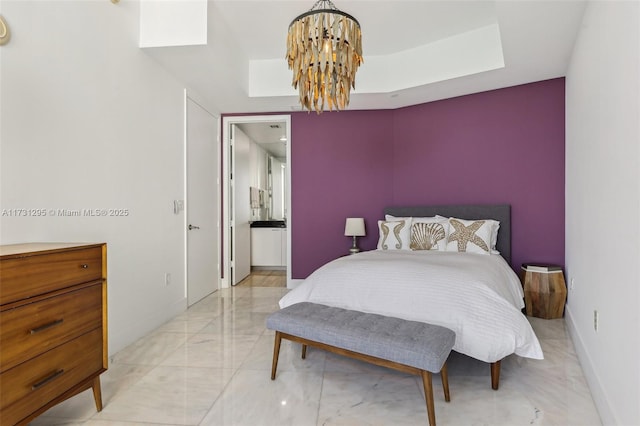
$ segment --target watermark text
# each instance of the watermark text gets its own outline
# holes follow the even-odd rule
[[[11,208],[7,209],[1,209],[1,217],[128,217],[131,213],[129,208],[85,208],[77,209],[55,208]]]

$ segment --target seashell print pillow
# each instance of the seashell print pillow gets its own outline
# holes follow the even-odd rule
[[[378,222],[379,238],[377,246],[377,250],[409,250],[410,240],[410,229],[406,220],[390,221],[385,221],[379,220]]]
[[[449,230],[448,220],[439,219],[428,217],[417,217],[413,219],[411,229],[411,241],[410,248],[413,250],[428,250],[445,251],[446,249]]]

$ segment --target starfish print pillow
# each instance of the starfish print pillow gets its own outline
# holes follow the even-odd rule
[[[493,227],[492,221],[486,220],[466,220],[455,218],[449,218],[449,233],[447,245],[447,251],[453,251],[486,254],[491,254],[491,239]]]

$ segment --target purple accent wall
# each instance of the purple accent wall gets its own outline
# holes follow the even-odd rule
[[[544,262],[564,264],[564,171],[565,123],[564,78],[550,80],[392,110],[327,112],[319,115],[313,113],[293,113],[292,119],[292,278],[303,279],[323,264],[348,252],[351,240],[343,235],[345,217],[365,217],[367,236],[359,240],[362,249],[374,249],[377,242],[377,220],[382,218],[384,206],[393,205],[461,204],[476,203],[506,203],[512,206],[512,265],[517,270],[522,262]]]
[[[360,247],[375,247],[377,240],[376,221],[381,213],[381,209],[393,199],[393,185],[391,171],[393,167],[393,121],[390,111],[381,110],[377,111],[351,111],[315,113],[295,113],[292,117],[291,173],[292,235],[292,278],[304,278],[324,263],[348,252],[352,241],[344,235],[345,218],[350,217],[365,217],[367,236],[360,240]]]

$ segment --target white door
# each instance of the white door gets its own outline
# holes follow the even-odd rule
[[[232,201],[233,244],[232,259],[233,270],[232,275],[232,285],[235,285],[248,276],[251,271],[251,252],[250,227],[251,213],[250,198],[251,172],[250,168],[251,160],[250,140],[247,135],[234,125],[232,125],[231,136],[231,145],[233,162],[232,167],[233,190],[231,195]]]
[[[187,240],[186,244],[187,262],[187,301],[190,306],[218,289],[219,285],[219,217],[218,209],[220,192],[218,167],[220,146],[218,142],[218,119],[186,95],[185,105],[186,111],[186,178],[187,184],[186,195]]]

